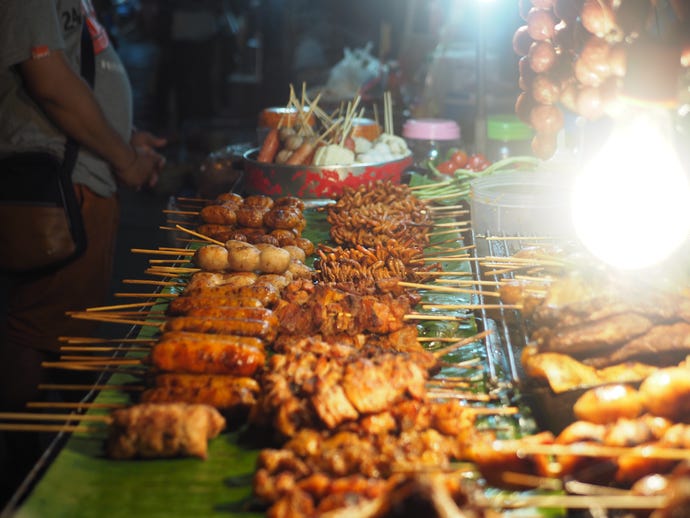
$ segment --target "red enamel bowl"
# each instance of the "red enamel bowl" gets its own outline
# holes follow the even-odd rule
[[[378,181],[390,181],[394,183],[400,183],[403,172],[414,162],[411,154],[396,160],[371,164],[359,163],[347,166],[299,166],[257,162],[258,147],[244,153],[244,191],[248,194],[259,194],[277,197],[289,195],[304,198],[330,199],[340,197],[345,187],[357,188]]]

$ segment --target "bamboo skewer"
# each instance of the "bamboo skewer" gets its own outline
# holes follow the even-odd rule
[[[466,226],[470,224],[471,223],[468,219],[464,221],[459,221],[443,223],[438,223],[434,224],[434,228],[451,227]]]
[[[464,229],[454,229],[442,231],[428,233],[427,235],[430,237],[453,234],[462,233],[466,232],[471,231],[471,228],[466,228]]]
[[[563,484],[560,479],[540,476],[524,473],[508,471],[503,471],[500,476],[503,481],[511,485],[517,486],[530,487],[537,489],[558,491],[563,489]]]
[[[101,312],[96,313],[84,312],[68,312],[67,314],[73,318],[84,320],[88,320],[113,323],[117,323],[148,326],[159,327],[165,323],[165,319],[155,320],[148,320],[148,314],[142,314],[142,319],[126,318],[115,315],[112,316]]]
[[[520,409],[513,406],[507,407],[468,407],[468,410],[477,415],[515,415],[520,413]]]
[[[449,380],[442,378],[431,378],[427,383],[427,385],[432,385],[440,387],[461,387],[466,388],[472,385],[469,381],[461,380]]]
[[[415,275],[423,275],[441,277],[447,276],[456,277],[465,277],[473,275],[472,272],[466,271],[460,271],[456,272],[450,271],[420,271],[415,273]]]
[[[86,366],[90,367],[97,366],[103,366],[107,367],[112,366],[139,366],[144,364],[140,359],[121,359],[103,358],[105,359],[100,359],[72,361],[46,361],[41,363],[41,365],[48,368],[78,366]]]
[[[576,480],[569,480],[565,482],[564,487],[571,493],[582,495],[608,495],[612,494],[619,495],[624,495],[631,494],[629,490],[607,486],[601,486],[594,484],[587,483]]]
[[[418,259],[411,260],[410,263],[440,262],[467,262],[476,261],[476,259],[471,257],[466,254],[461,254],[457,256],[430,257],[426,257]]]
[[[163,214],[184,215],[195,216],[197,216],[201,213],[198,211],[187,211],[183,210],[167,209],[163,209],[162,212]]]
[[[205,241],[222,246],[224,246],[224,243],[216,240],[204,235],[186,228],[178,224],[174,226],[176,230],[179,230],[199,238]]]
[[[469,310],[492,309],[522,309],[522,305],[518,304],[423,304],[421,307],[426,310]]]
[[[214,200],[204,198],[188,197],[177,196],[175,200],[191,202],[206,203],[213,202]]]
[[[605,509],[656,509],[664,507],[668,500],[668,496],[623,495],[590,496],[572,495],[522,495],[501,497],[496,496],[480,500],[476,503],[494,508],[521,508],[530,507],[553,508],[584,509],[600,508]]]
[[[149,271],[169,273],[167,274],[176,273],[182,274],[189,273],[195,273],[202,270],[199,268],[190,268],[182,266],[153,266],[147,270],[146,269],[147,274]]]
[[[80,414],[70,413],[71,414],[60,413],[56,414],[44,413],[14,412],[0,412],[0,420],[19,420],[42,421],[71,421],[75,420],[108,423],[113,419],[110,416],[102,415]]]
[[[434,315],[422,313],[411,313],[403,316],[403,320],[427,320],[450,321],[467,321],[467,316],[438,315]]]
[[[174,298],[180,295],[173,293],[133,293],[121,292],[117,292],[113,295],[116,297],[127,298],[145,298],[149,299],[154,298]],[[153,305],[160,304],[160,302],[152,304]]]
[[[492,332],[491,330],[487,330],[474,335],[463,339],[449,346],[444,347],[440,349],[433,351],[434,356],[437,358],[444,356],[464,346],[474,343],[483,339],[489,336]]]
[[[492,398],[490,395],[467,392],[461,392],[454,390],[443,390],[435,389],[433,390],[428,390],[426,394],[428,398],[435,399],[460,399],[470,401],[488,402],[496,398]]]
[[[112,384],[95,385],[81,384],[38,384],[38,390],[70,390],[87,391],[92,389],[101,391],[104,390],[129,391],[142,391],[146,389],[146,387],[142,385],[132,385],[122,384],[118,385]]]
[[[166,222],[168,225],[187,225],[190,223],[189,220],[174,220],[170,218],[168,218],[167,217]]]
[[[150,255],[187,255],[191,256],[195,253],[193,250],[181,249],[177,248],[159,249],[148,249],[132,248],[130,251],[133,253],[138,253]]]
[[[131,303],[114,305],[106,306],[101,306],[88,308],[84,311],[90,312],[107,311],[121,309],[126,309],[130,308],[139,307],[143,308],[157,305],[159,303],[153,302],[144,302],[142,303]]]
[[[501,281],[468,280],[470,279],[435,279],[434,282],[439,283],[450,284],[455,285],[470,286],[474,285],[479,286],[490,286],[495,287],[499,286],[500,282]]]
[[[27,402],[27,408],[42,409],[58,409],[62,408],[67,409],[83,410],[90,409],[97,409],[112,410],[126,407],[128,405],[124,403],[106,403],[84,402],[49,402],[40,401],[36,402]]]
[[[188,259],[150,259],[148,262],[153,265],[166,264],[174,265],[179,264],[188,264],[192,262]]]
[[[156,339],[140,338],[124,338],[108,339],[102,338],[80,337],[59,337],[58,341],[63,343],[74,344],[81,344],[92,343],[96,344],[111,343],[143,344],[147,343],[150,344],[155,343]]]
[[[563,266],[566,264],[562,261],[558,261],[552,258],[545,258],[541,259],[536,257],[531,257],[527,258],[511,256],[506,257],[500,256],[486,256],[481,258],[484,265],[493,266],[518,265],[537,266]]]
[[[671,448],[648,445],[644,445],[629,447],[617,446],[595,445],[582,443],[566,444],[533,444],[525,443],[517,446],[503,443],[502,441],[495,441],[492,446],[496,451],[514,453],[518,455],[528,455],[532,454],[582,456],[587,457],[610,457],[631,456],[646,458],[673,460],[690,460],[690,450],[679,448]]]
[[[98,427],[77,425],[54,425],[40,424],[18,423],[0,423],[0,431],[33,432],[43,432],[58,433],[62,432],[79,433],[92,433],[102,431],[102,428]]]
[[[458,341],[458,337],[419,337],[416,339],[420,342],[450,342],[454,343]]]
[[[133,352],[147,352],[152,349],[149,347],[128,347],[124,348],[120,347],[110,347],[88,346],[61,346],[59,351],[70,352],[116,352],[120,351]]]
[[[455,288],[447,286],[432,285],[413,283],[402,281],[397,284],[400,286],[416,288],[425,290],[442,292],[447,293],[476,294],[485,293],[475,289],[459,288]]]
[[[185,283],[173,281],[160,281],[141,279],[143,280],[135,279],[125,279],[121,282],[124,284],[147,285],[161,286],[166,287],[180,287],[185,285]]]
[[[121,373],[130,375],[135,374],[145,374],[148,369],[139,369],[134,366],[126,366],[122,367],[114,366],[104,366],[94,365],[84,362],[80,363],[62,362],[54,362],[54,364],[41,365],[45,368],[71,370],[89,372],[105,372],[109,374]]]
[[[511,241],[521,240],[525,241],[534,240],[553,240],[557,238],[550,236],[480,236],[489,241]]]

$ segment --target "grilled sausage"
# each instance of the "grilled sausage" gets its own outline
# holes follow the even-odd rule
[[[217,318],[222,319],[239,319],[262,320],[272,323],[278,324],[277,318],[271,309],[260,307],[235,307],[231,306],[227,307],[217,306],[216,307],[198,308],[190,309],[186,316],[195,317],[203,317],[211,319]]]
[[[303,263],[306,261],[306,255],[305,251],[301,248],[295,245],[286,245],[282,247],[290,254],[291,259],[297,260]]]
[[[260,250],[251,244],[235,240],[230,240],[225,243],[228,253],[228,268],[230,271],[245,272],[251,272],[259,269],[260,265]]]
[[[273,206],[274,202],[272,198],[268,196],[264,195],[252,195],[245,197],[243,206],[250,207],[256,207],[264,209],[269,209]]]
[[[252,286],[256,281],[258,275],[252,272],[233,272],[229,273],[219,272],[209,272],[204,271],[194,273],[187,284],[185,289],[193,289],[202,287],[229,286],[241,287],[242,286]]]
[[[220,241],[224,241],[228,239],[220,239],[216,236],[220,236],[231,235],[234,230],[234,226],[230,225],[211,223],[204,223],[206,224],[199,225],[196,230],[199,233]]]
[[[279,290],[283,290],[290,283],[292,279],[292,275],[287,272],[283,275],[273,274],[263,274],[259,275],[255,284],[256,285],[269,284],[273,286]]]
[[[257,206],[248,206],[245,204],[237,210],[237,223],[243,227],[254,228],[261,228],[264,224],[264,217],[268,210],[268,209]]]
[[[256,396],[260,389],[258,382],[250,377],[241,377],[222,375],[190,374],[179,373],[167,373],[156,376],[155,381],[156,386],[146,390],[141,394],[140,401],[160,403],[177,402],[205,404],[224,410],[252,406],[256,401]]]
[[[172,332],[177,331],[255,337],[270,342],[274,340],[277,334],[277,320],[271,322],[257,319],[223,318],[211,318],[195,316],[181,316],[177,317],[170,317],[163,326],[164,332]]]
[[[273,274],[283,274],[289,267],[291,259],[291,254],[286,250],[269,244],[259,245],[260,252],[259,261],[259,270],[264,273]]]
[[[152,365],[161,372],[193,373],[200,374],[219,374],[239,376],[253,376],[265,363],[265,354],[262,341],[256,337],[238,336],[209,335],[201,333],[173,332],[168,332],[163,334],[151,351],[149,359]]]
[[[259,299],[247,297],[237,297],[229,296],[207,297],[196,296],[194,297],[178,297],[170,302],[166,311],[166,315],[171,316],[178,316],[185,315],[191,310],[199,308],[228,307],[251,307],[260,308],[264,306]]]
[[[201,219],[204,223],[227,225],[236,225],[238,218],[237,213],[234,207],[226,205],[209,205],[202,208],[199,215]]]
[[[647,410],[654,415],[678,421],[685,419],[690,413],[690,369],[676,366],[660,369],[649,375],[641,384],[639,391],[642,403]]]
[[[268,227],[274,229],[291,229],[293,228],[304,229],[304,217],[301,211],[295,208],[286,206],[277,206],[279,207],[274,207],[264,215],[264,224]]]
[[[196,297],[234,297],[255,298],[261,301],[262,305],[267,307],[277,302],[280,297],[280,292],[275,286],[268,284],[255,285],[249,286],[243,286],[239,287],[229,286],[220,286],[205,288],[197,288],[193,290],[186,289],[181,296]]]
[[[269,244],[278,247],[280,246],[280,241],[274,236],[270,234],[263,234],[257,236],[253,238],[252,243],[256,245],[261,244]]]
[[[306,256],[309,256],[313,254],[315,250],[315,246],[309,239],[301,237],[297,237],[294,244],[300,248],[305,252]]]
[[[620,418],[632,419],[640,415],[643,409],[641,399],[637,390],[626,384],[613,384],[611,385],[604,385],[590,389],[581,395],[573,406],[574,415],[579,419],[599,424],[606,424],[615,422]]]
[[[298,197],[290,196],[284,196],[278,198],[274,200],[274,206],[285,207],[290,207],[295,208],[300,211],[303,211],[305,207],[304,201]]]
[[[228,250],[223,246],[212,244],[197,248],[193,257],[193,262],[200,268],[205,271],[216,272],[223,271],[228,268]]]
[[[244,202],[244,198],[240,195],[236,193],[229,192],[227,193],[222,193],[217,196],[215,200],[218,204],[237,207],[241,206]]]
[[[279,246],[284,247],[290,245],[295,245],[295,239],[298,237],[296,232],[292,229],[275,229],[270,232],[270,235],[278,240]]]

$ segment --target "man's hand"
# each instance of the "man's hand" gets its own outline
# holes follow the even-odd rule
[[[165,146],[167,141],[148,132],[142,131],[135,131],[132,135],[130,143],[134,151],[134,158],[127,167],[116,172],[120,181],[126,186],[131,188],[138,189],[145,185],[151,188],[157,184],[159,175],[165,164],[165,157],[154,150]]]
[[[132,146],[136,148],[139,147],[147,148],[153,150],[163,147],[167,144],[167,140],[164,138],[156,136],[146,131],[134,130],[130,142]]]

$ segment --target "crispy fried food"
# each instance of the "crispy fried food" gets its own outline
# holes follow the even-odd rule
[[[159,458],[185,456],[195,456],[203,459],[207,457],[207,442],[218,435],[225,427],[225,420],[215,408],[207,405],[176,403],[157,404],[153,403],[146,403],[112,411],[112,422],[106,444],[106,454],[113,459],[150,458]]]
[[[640,363],[630,362],[600,369],[586,365],[568,355],[557,353],[538,353],[536,347],[528,346],[523,350],[521,361],[527,375],[533,378],[545,380],[555,393],[560,393],[578,388],[589,388],[607,383],[640,381],[657,369],[657,367]]]
[[[273,427],[277,433],[285,437],[291,437],[298,430],[306,427],[327,428],[331,429],[345,422],[357,420],[360,415],[379,412],[408,399],[423,399],[426,393],[425,386],[432,365],[430,353],[392,354],[376,349],[358,349],[338,344],[330,344],[314,339],[307,339],[298,347],[292,348],[284,354],[275,354],[270,357],[260,380],[263,390],[259,402],[253,409],[251,419],[256,424]]]
[[[614,422],[620,418],[635,418],[642,414],[643,406],[639,393],[631,385],[616,383],[599,386],[588,390],[578,398],[573,408],[575,416],[579,419],[595,423],[604,424]]]
[[[362,186],[356,189],[346,187],[342,195],[335,204],[328,206],[327,220],[331,225],[331,237],[337,244],[351,246],[361,245],[371,247],[386,243],[389,239],[394,239],[404,246],[424,248],[430,242],[426,230],[434,224],[426,204],[414,196],[407,185],[397,185],[388,181]],[[410,228],[417,228],[419,232],[410,232]]]

